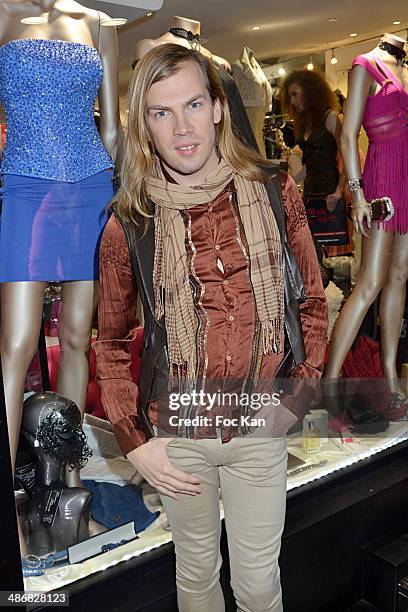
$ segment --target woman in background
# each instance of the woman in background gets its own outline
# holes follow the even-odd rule
[[[295,138],[303,153],[302,161],[305,167],[306,175],[304,182],[304,200],[307,213],[315,209],[318,200],[325,199],[327,210],[332,211],[336,208],[337,203],[342,197],[345,184],[345,177],[340,173],[338,164],[341,132],[342,125],[339,117],[337,100],[325,78],[315,71],[299,70],[288,75],[282,87],[282,105],[284,110],[294,121]]]

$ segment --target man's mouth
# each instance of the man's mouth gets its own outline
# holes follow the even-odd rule
[[[189,154],[193,153],[197,148],[198,146],[197,144],[194,144],[190,145],[183,145],[179,147],[176,147],[176,151],[180,151],[180,153]]]

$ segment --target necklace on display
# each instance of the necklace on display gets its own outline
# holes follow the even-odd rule
[[[193,49],[199,48],[200,44],[200,34],[194,34],[190,31],[183,28],[173,27],[169,29],[170,33],[177,37],[183,38],[189,42]]]
[[[404,50],[397,46],[383,40],[381,40],[378,46],[381,49],[385,51],[391,55],[395,57],[400,61],[404,61],[406,56],[406,52]]]

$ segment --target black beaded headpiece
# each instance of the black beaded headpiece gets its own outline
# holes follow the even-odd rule
[[[183,38],[189,42],[191,47],[195,49],[199,48],[200,44],[200,34],[194,34],[190,31],[183,28],[173,27],[169,29],[170,33],[177,37]]]
[[[381,49],[387,52],[391,55],[397,58],[397,60],[404,60],[406,56],[406,54],[405,50],[397,46],[383,40],[381,40],[378,46]]]
[[[194,50],[200,46],[200,34],[194,34],[190,31],[183,28],[173,27],[168,30],[174,36],[186,39]],[[135,59],[132,63],[132,70],[134,70],[139,60],[140,59]]]
[[[73,469],[82,469],[86,464],[92,452],[87,443],[87,438],[81,427],[80,420],[78,417],[79,411],[77,407],[73,402],[69,402],[67,406],[61,411],[52,411],[47,415],[38,427],[34,435],[37,442],[41,447],[44,453],[66,465],[70,466]]]

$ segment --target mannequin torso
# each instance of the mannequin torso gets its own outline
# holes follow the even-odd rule
[[[25,38],[65,40],[71,42],[77,42],[97,47],[98,43],[98,27],[99,21],[97,12],[82,6],[73,0],[57,0],[46,18],[45,13],[40,6],[30,2],[24,3],[7,0],[0,0],[0,44],[2,45],[12,40]],[[31,24],[23,24],[20,19],[43,16],[47,19],[45,23]]]
[[[218,56],[214,55],[208,50],[200,44],[193,42],[192,44],[185,38],[176,35],[169,31],[155,39],[143,39],[136,44],[135,51],[135,59],[138,60],[140,59],[153,48],[163,44],[171,43],[190,48],[196,44],[201,53],[212,60],[218,65],[227,70],[232,70],[228,61]],[[175,16],[171,22],[171,28],[178,28],[190,32],[194,35],[200,35],[200,22],[187,18]]]
[[[98,50],[104,68],[104,77],[99,92],[98,98],[101,118],[100,123],[100,133],[104,146],[111,156],[115,159],[118,136],[119,119],[118,106],[118,46],[116,29],[111,27],[100,27],[100,19],[107,18],[107,15],[85,7],[73,0],[47,0],[37,0],[22,2],[15,0],[0,0],[0,47],[13,40],[26,39],[57,40],[80,43],[94,47]],[[45,23],[29,24],[20,23],[23,18],[43,18]]]
[[[380,59],[401,83],[404,89],[408,92],[408,67],[404,62],[400,61],[378,45],[372,51],[371,53],[380,58]],[[385,42],[402,49],[404,48],[404,41],[398,37],[391,34],[385,34],[382,39]],[[375,95],[381,89],[380,85],[374,82],[370,88],[369,95]],[[373,63],[370,53],[365,56]]]

